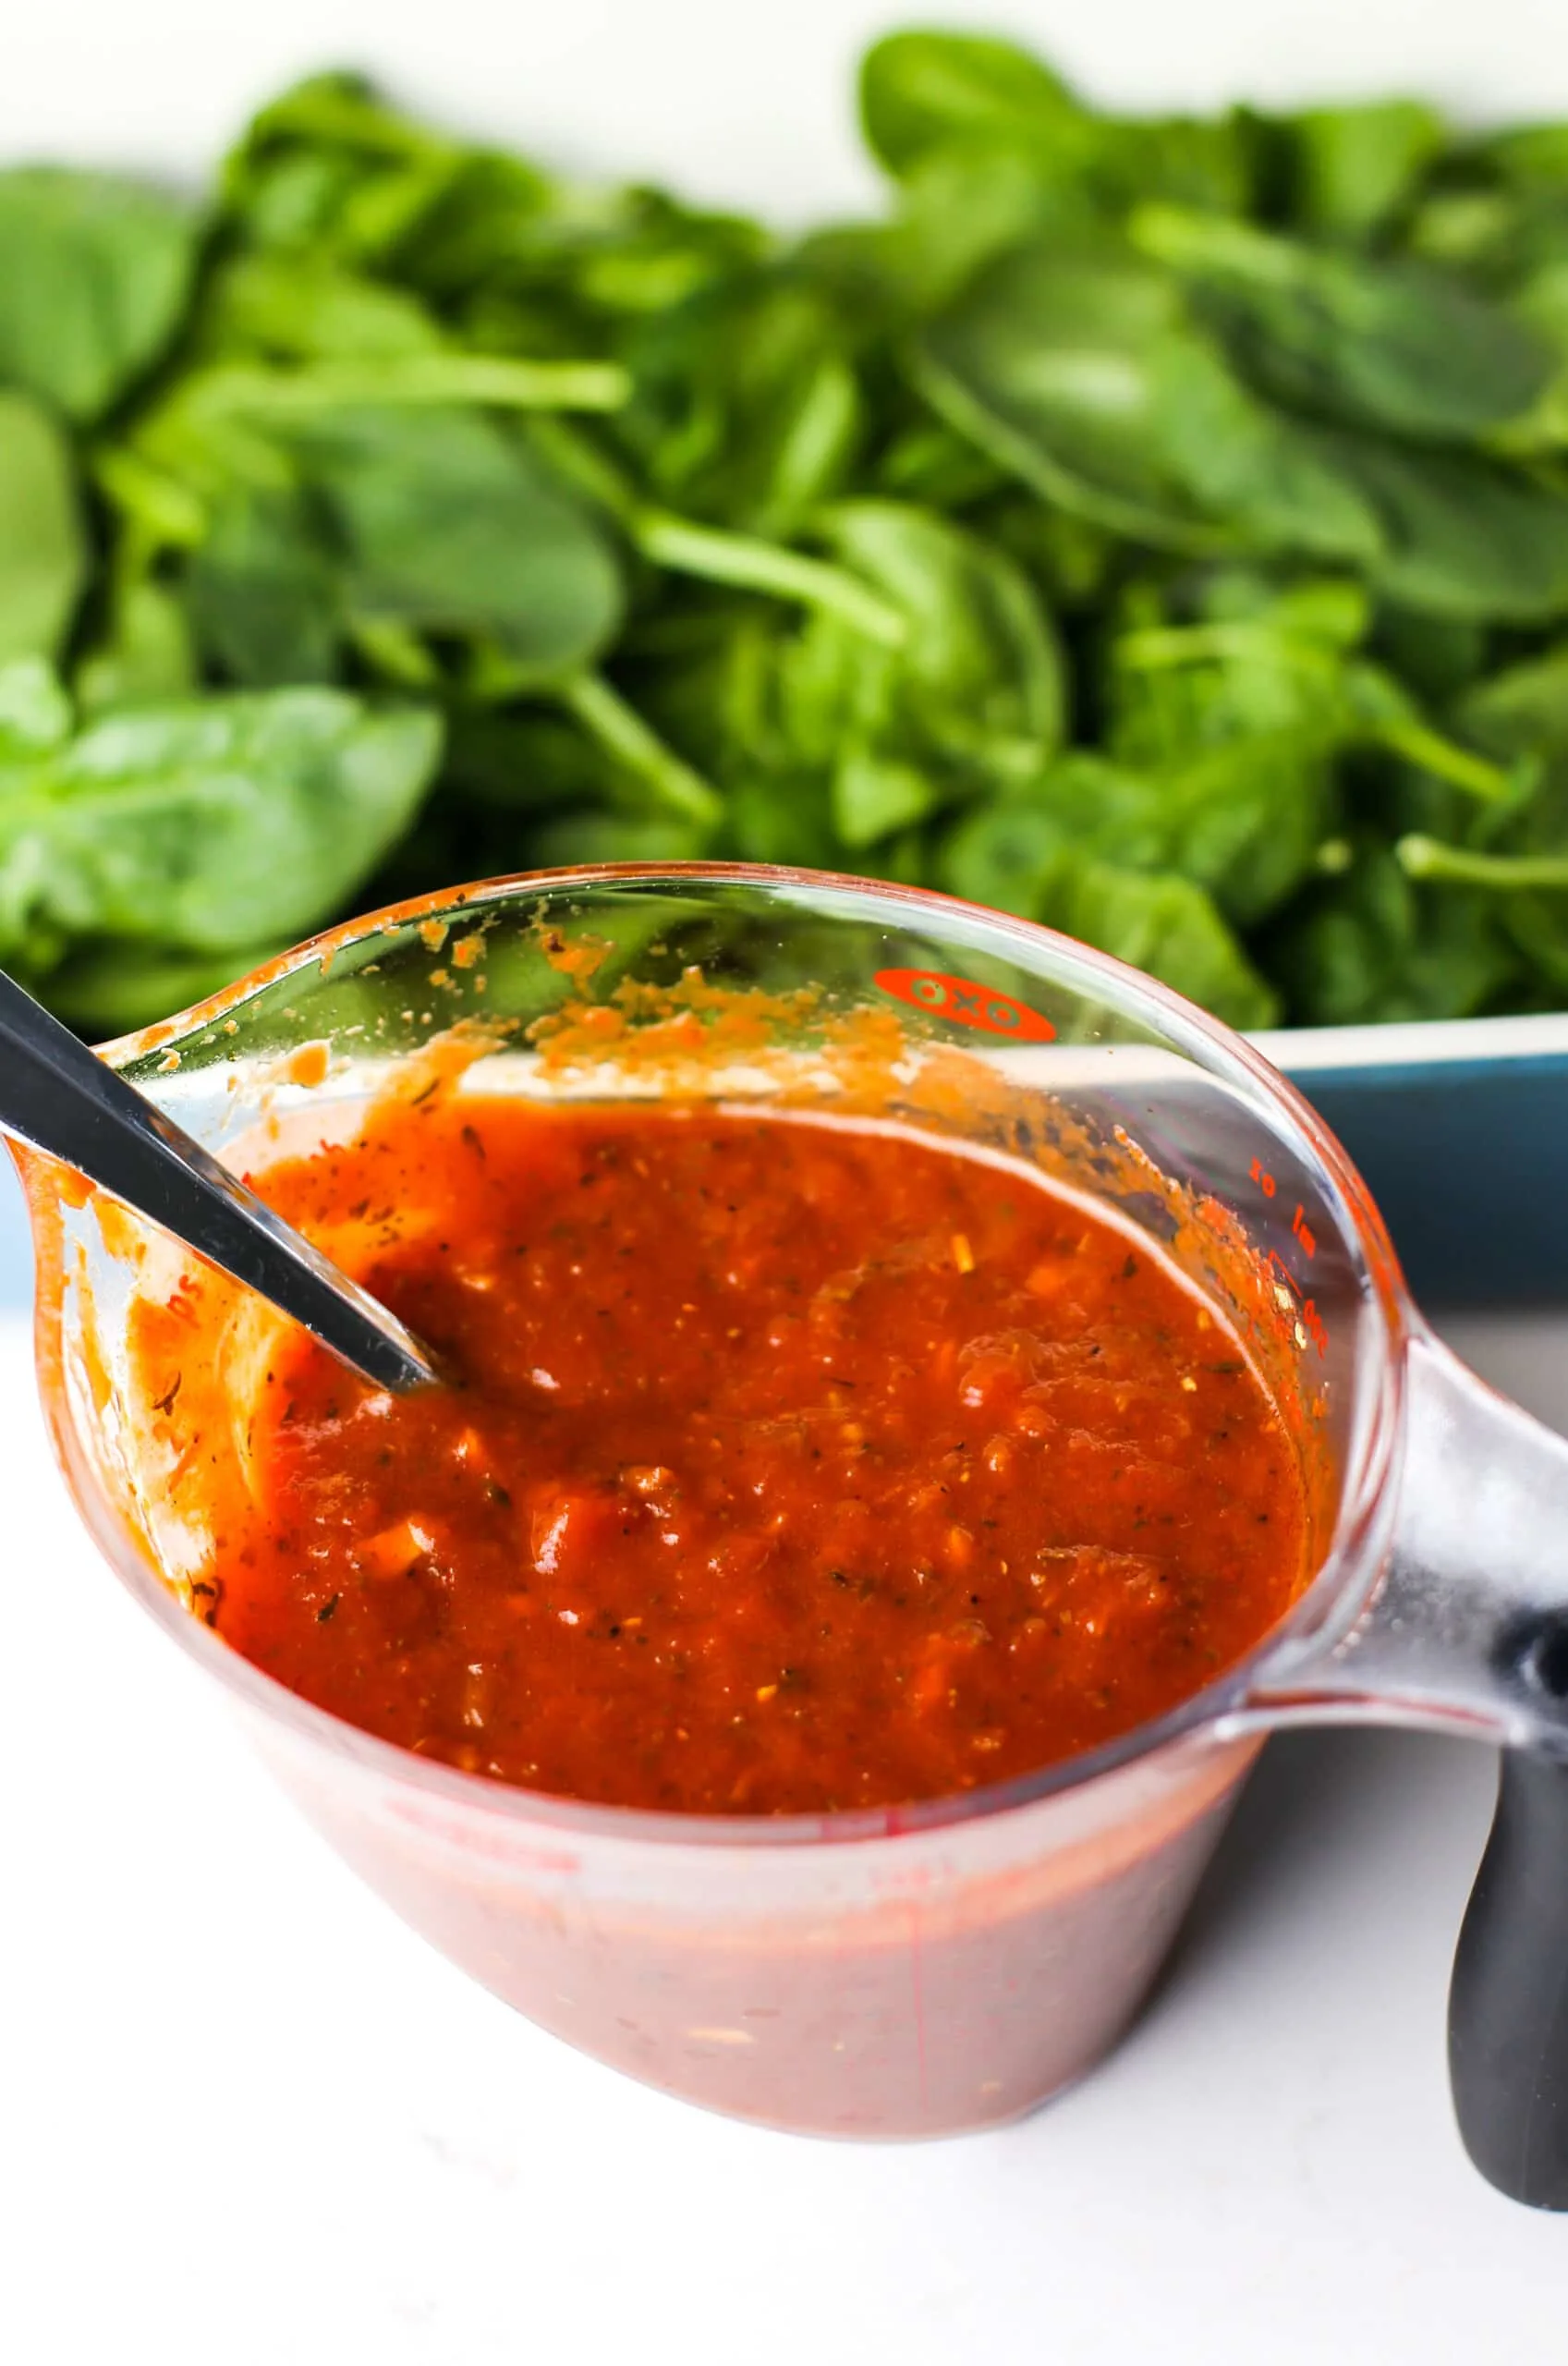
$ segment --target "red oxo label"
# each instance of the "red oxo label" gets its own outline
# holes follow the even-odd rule
[[[879,989],[928,1014],[998,1035],[1021,1041],[1048,1042],[1054,1039],[1056,1030],[1045,1018],[999,990],[966,979],[929,970],[900,969],[877,972],[874,982]]]

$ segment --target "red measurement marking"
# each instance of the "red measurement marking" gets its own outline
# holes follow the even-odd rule
[[[1051,1042],[1057,1031],[1048,1019],[1007,994],[976,982],[929,970],[899,969],[877,972],[874,982],[878,988],[914,1007],[964,1025],[1018,1041]]]
[[[1275,1178],[1262,1168],[1259,1161],[1256,1158],[1252,1161],[1250,1170],[1251,1179],[1259,1186],[1266,1197],[1274,1197],[1277,1187]]]
[[[1314,1257],[1316,1250],[1315,1236],[1304,1220],[1304,1210],[1298,1203],[1292,1220],[1292,1231],[1307,1258]]]

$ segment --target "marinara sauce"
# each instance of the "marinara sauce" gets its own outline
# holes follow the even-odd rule
[[[274,1361],[250,1437],[249,1486],[210,1507],[222,1547],[214,1623],[232,1646],[301,1695],[390,1741],[506,1782],[596,1801],[724,1815],[847,1809],[940,1797],[1029,1771],[1120,1734],[1179,1702],[1261,1637],[1299,1591],[1306,1546],[1302,1480],[1293,1437],[1235,1337],[1142,1237],[1019,1166],[871,1124],[638,1105],[564,1110],[457,1094],[382,1121],[359,1140],[268,1170],[265,1196],[308,1229],[352,1222],[367,1244],[360,1276],[450,1362],[458,1384],[395,1399],[301,1340]]]

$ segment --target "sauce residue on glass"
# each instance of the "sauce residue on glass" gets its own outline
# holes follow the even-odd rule
[[[464,1377],[462,1385],[394,1399],[292,1333],[271,1355],[241,1460],[213,1459],[205,1614],[232,1646],[300,1695],[393,1743],[509,1783],[599,1802],[721,1815],[820,1811],[939,1798],[1032,1771],[1126,1732],[1196,1692],[1274,1625],[1302,1587],[1307,1549],[1300,1454],[1236,1335],[1139,1234],[1019,1165],[878,1124],[642,1104],[554,1107],[475,1093],[439,1096],[254,1178],[276,1209],[325,1241]],[[167,1322],[132,1331],[151,1404],[179,1386]]]

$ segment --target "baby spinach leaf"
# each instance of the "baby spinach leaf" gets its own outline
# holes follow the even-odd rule
[[[1317,850],[1331,828],[1334,808],[1332,772],[1324,749],[1311,738],[1288,730],[1234,739],[1189,757],[1168,775],[1165,797],[1169,867],[1208,888],[1222,910],[1237,927],[1254,927],[1277,909],[1311,873]]]
[[[1152,590],[1127,597],[1124,628],[1111,643],[1107,682],[1107,740],[1112,753],[1133,763],[1167,763],[1242,738],[1295,735],[1306,749],[1326,750],[1344,737],[1348,718],[1347,658],[1367,629],[1370,605],[1357,586],[1336,580],[1302,580],[1281,593],[1232,568],[1213,574],[1198,597],[1198,615],[1190,621],[1170,622],[1165,602]]]
[[[785,655],[799,639],[796,616],[761,598],[716,596],[706,586],[672,584],[658,611],[633,623],[617,672],[630,700],[663,737],[708,776],[723,779],[736,790],[801,768],[802,737],[799,716],[784,714],[780,686]]]
[[[61,746],[70,736],[73,726],[72,704],[54,667],[41,657],[23,657],[0,665],[0,766],[25,763]]]
[[[1380,549],[1381,529],[1375,508],[1312,430],[1255,400],[1212,352],[1192,339],[1172,348],[1161,376],[1160,428],[1169,460],[1195,498],[1230,527],[1230,539],[1246,549],[1301,553],[1310,558],[1368,564]]]
[[[1369,558],[1379,545],[1379,522],[1358,488],[1311,437],[1257,401],[1187,321],[1175,281],[1117,239],[1096,238],[1032,245],[999,260],[926,330],[918,369],[927,396],[952,425],[1053,502],[1137,541],[1201,551],[1231,539]]]
[[[952,300],[983,264],[1032,238],[1095,227],[1102,210],[1081,183],[1043,177],[1035,159],[1013,150],[974,152],[937,149],[901,183],[897,213],[883,222],[818,231],[796,250],[795,268],[832,292],[843,317],[854,325],[857,348],[863,348],[869,329],[881,340],[897,339]]]
[[[341,691],[296,689],[127,710],[90,723],[72,739],[29,761],[0,765],[0,947],[24,954],[45,935],[61,940],[106,936],[213,954],[297,937],[341,905],[407,827],[431,781],[441,748],[438,719],[416,707],[381,713]]]
[[[1039,917],[1046,894],[1070,853],[1070,837],[1058,815],[1039,799],[996,799],[966,815],[945,839],[941,855],[941,884],[955,894],[976,903],[1028,918]]]
[[[1378,513],[1384,546],[1370,567],[1374,581],[1388,597],[1412,610],[1456,619],[1540,622],[1568,610],[1568,495],[1475,456],[1401,446],[1392,442],[1324,430],[1324,453]]]
[[[1566,212],[1560,250],[1535,262],[1505,293],[1510,311],[1552,353],[1554,365],[1551,375],[1529,412],[1513,421],[1491,440],[1493,448],[1511,457],[1557,453],[1568,443],[1568,215]]]
[[[1512,812],[1485,818],[1454,839],[1413,833],[1399,839],[1394,851],[1402,871],[1426,893],[1462,893],[1484,904],[1495,924],[1527,964],[1546,1007],[1553,1006],[1568,984],[1568,732],[1564,731],[1562,662],[1561,654],[1541,665],[1517,669],[1519,679],[1501,678],[1493,706],[1485,691],[1474,701],[1476,735],[1498,740],[1525,738],[1541,766],[1534,794],[1520,799]],[[1525,717],[1538,701],[1541,727],[1530,728]]]
[[[896,659],[900,703],[916,734],[1007,776],[1019,769],[1031,775],[1055,752],[1065,726],[1065,683],[1062,657],[1040,602],[1023,571],[1005,555],[932,513],[906,504],[863,501],[837,506],[820,518],[818,529],[840,559],[852,566],[893,603],[908,621],[908,633]]]
[[[447,346],[439,324],[417,297],[316,254],[261,252],[237,255],[214,274],[206,289],[201,319],[201,348],[208,355],[253,356],[267,361],[374,360],[392,363],[409,356],[441,352]]]
[[[1461,812],[1437,823],[1438,834],[1461,833],[1469,843],[1459,848],[1461,865],[1428,863],[1415,875],[1457,879],[1483,888],[1560,887],[1568,882],[1568,652],[1560,646],[1508,668],[1476,686],[1455,709],[1455,727],[1471,742],[1511,767],[1518,786],[1513,796],[1478,812]],[[1541,975],[1556,977],[1558,964],[1546,955],[1545,920],[1551,915],[1560,927],[1568,915],[1568,905],[1550,897],[1543,904],[1512,896],[1502,917],[1511,933],[1525,946]],[[1398,848],[1407,872],[1411,870],[1406,841]],[[1430,826],[1422,816],[1415,826],[1423,831]],[[1510,877],[1509,865],[1523,866]]]
[[[536,814],[556,807],[590,803],[605,794],[603,766],[596,748],[565,713],[548,706],[504,709],[457,707],[448,723],[443,776],[444,794],[468,807],[477,805],[512,816]]]
[[[1291,221],[1308,236],[1356,243],[1375,238],[1416,200],[1425,175],[1442,152],[1448,134],[1442,117],[1427,104],[1406,98],[1337,104],[1306,110],[1283,119],[1280,127],[1287,141],[1287,207]]]
[[[914,31],[888,35],[867,54],[860,74],[861,119],[869,143],[878,161],[912,193],[936,168],[950,167],[947,187],[956,197],[958,170],[984,178],[999,165],[1027,176],[1057,204],[1114,218],[1137,200],[1155,197],[1226,211],[1244,211],[1251,191],[1251,155],[1246,129],[1234,116],[1118,118],[1089,110],[1038,56],[996,38]]]
[[[967,506],[970,526],[1022,567],[1041,598],[1060,616],[1070,616],[1079,621],[1099,616],[1114,598],[1129,569],[1126,547],[1094,523],[1034,499],[1025,488],[1005,483],[999,488],[986,487],[983,496]]]
[[[1140,209],[1129,231],[1138,249],[1170,266],[1203,299],[1240,363],[1266,392],[1309,410],[1381,428],[1413,439],[1458,440],[1476,436],[1526,413],[1554,375],[1551,348],[1520,320],[1420,263],[1386,262],[1318,249],[1214,215],[1161,206]]]
[[[490,635],[515,663],[542,676],[584,664],[607,644],[619,620],[623,592],[615,556],[601,529],[522,445],[479,417],[457,412],[366,411],[335,415],[304,429],[298,440],[306,470],[331,512],[346,554],[344,597],[354,615],[405,623],[421,632]]]
[[[820,289],[784,271],[722,285],[649,323],[627,348],[638,394],[619,430],[662,500],[699,518],[723,518],[728,525],[765,537],[792,535],[818,504],[835,495],[846,482],[864,431],[863,400],[845,336]]]
[[[1005,41],[972,35],[907,30],[886,35],[867,52],[860,67],[859,94],[862,128],[873,154],[887,171],[902,178],[942,149],[991,152],[1017,147],[1049,157],[1052,151],[1079,142],[1088,131],[1088,117],[1064,82],[1035,55]]]
[[[1239,1029],[1270,1026],[1280,1015],[1279,997],[1257,971],[1204,889],[1183,876],[1136,873],[1093,860],[1070,872],[1059,891],[1047,895],[1045,919],[1153,976]]]
[[[1517,977],[1521,964],[1489,898],[1471,890],[1419,885],[1408,877],[1388,848],[1374,841],[1357,840],[1343,875],[1318,889],[1300,916],[1269,942],[1270,966],[1284,982],[1294,1008],[1307,1024],[1331,1025],[1464,1017],[1485,1008]]]
[[[298,475],[293,487],[237,486],[219,506],[191,572],[192,613],[204,645],[233,677],[253,684],[331,678],[348,626],[402,627],[417,635],[485,640],[505,657],[517,681],[553,677],[590,662],[614,635],[621,612],[621,577],[614,554],[602,529],[525,445],[471,411],[359,408],[329,412],[294,424],[285,443]]]
[[[342,72],[308,78],[261,111],[224,167],[221,189],[222,211],[243,244],[304,250],[354,262],[383,261],[412,235],[462,167],[464,150],[382,103],[366,79]]]
[[[841,756],[833,772],[833,820],[844,845],[857,851],[888,838],[911,824],[924,820],[942,802],[940,787],[914,764],[871,747],[850,747]]]
[[[540,826],[532,840],[531,860],[544,868],[618,862],[655,863],[691,860],[705,852],[705,835],[699,827],[673,817],[637,817],[604,811],[590,811],[553,817]]]
[[[1048,499],[1133,538],[1182,547],[1203,547],[1213,539],[1208,517],[1188,493],[1166,449],[1166,378],[1173,356],[1184,352],[1185,327],[1174,286],[1115,240],[1096,237],[1023,247],[990,266],[926,331],[918,349],[918,382],[939,413],[1007,470],[1035,486]]]
[[[1559,645],[1475,684],[1457,709],[1455,719],[1459,728],[1480,747],[1504,758],[1538,754],[1553,759],[1568,759],[1568,648]]]
[[[524,225],[516,203],[499,212],[495,204],[496,159],[476,160],[456,178],[405,253],[414,280],[448,301],[463,299],[461,317],[481,344],[489,342],[483,324],[530,323],[532,336],[553,316],[614,344],[653,316],[698,300],[705,291],[745,280],[775,251],[776,240],[757,223],[688,205],[662,191],[643,187],[558,192]],[[482,164],[484,187],[473,187]]]
[[[1510,940],[1524,958],[1538,1008],[1557,1008],[1568,989],[1568,871],[1560,875],[1550,892],[1516,891],[1509,896],[1501,915]],[[1528,991],[1522,979],[1515,991]]]
[[[948,860],[961,892],[1013,909],[1033,909],[1040,880],[1050,880],[1062,859],[1087,856],[1129,872],[1181,874],[1206,890],[1229,920],[1251,926],[1279,906],[1309,873],[1326,825],[1330,786],[1321,753],[1286,733],[1234,741],[1147,770],[1086,754],[1068,755],[1026,792],[991,805],[962,824],[949,842]],[[1024,885],[1021,906],[1006,884],[1010,872]],[[993,892],[978,893],[983,879]]]
[[[1209,118],[1185,116],[1101,119],[1100,148],[1092,155],[1088,179],[1102,205],[1120,218],[1139,202],[1157,200],[1222,213],[1246,213],[1255,198],[1256,159],[1249,127],[1238,110]]]
[[[31,165],[0,172],[0,380],[26,389],[77,420],[94,420],[160,355],[174,334],[190,292],[201,222],[192,206],[143,185],[92,173]]]
[[[841,860],[842,833],[836,829],[833,803],[835,784],[821,769],[803,768],[795,771],[752,772],[739,777],[726,801],[726,822],[717,851],[744,860],[811,868],[833,868]]]
[[[1034,798],[992,805],[965,820],[947,840],[942,858],[943,884],[970,899],[1047,922],[1141,968],[1242,1028],[1268,1025],[1278,1013],[1278,1001],[1257,971],[1207,890],[1162,865],[1168,836],[1152,786],[1088,759],[1069,759]],[[1099,849],[1104,845],[1116,849],[1109,860]],[[1148,858],[1148,868],[1136,868],[1140,853]]]
[[[340,558],[326,515],[303,487],[236,487],[215,507],[206,537],[194,557],[188,579],[188,602],[192,631],[206,658],[233,681],[255,689],[332,681],[339,669],[340,646],[347,622]]]
[[[1468,148],[1471,165],[1484,165],[1514,189],[1533,193],[1561,193],[1568,189],[1568,128],[1560,122],[1543,121],[1497,128],[1482,136]]]
[[[823,512],[818,529],[841,562],[874,586],[906,628],[896,648],[874,647],[838,616],[820,611],[798,634],[760,641],[743,633],[731,638],[727,654],[751,669],[733,672],[728,699],[739,693],[747,718],[731,731],[729,761],[754,774],[760,762],[786,778],[820,767],[833,781],[829,807],[842,846],[855,851],[883,844],[946,804],[1034,778],[1054,752],[1064,726],[1062,661],[1048,622],[1028,580],[1004,555],[935,515],[904,504],[865,501]]]
[[[547,173],[525,158],[487,148],[465,149],[442,160],[436,172],[425,167],[422,203],[398,241],[395,263],[399,284],[414,290],[444,317],[454,319],[476,299],[516,278],[519,265],[534,266],[527,274],[534,277],[541,249],[552,243],[548,226],[567,211],[581,230],[580,211]],[[466,341],[489,345],[488,338],[475,337]]]
[[[1488,664],[1489,636],[1484,622],[1477,619],[1456,619],[1420,614],[1386,601],[1380,604],[1374,626],[1374,646],[1386,664],[1418,701],[1443,708],[1475,684]]]
[[[197,689],[197,657],[186,605],[172,589],[148,576],[124,581],[113,593],[105,629],[85,654],[72,680],[76,701],[84,712],[155,699],[176,699]]]
[[[34,652],[53,656],[64,638],[86,576],[89,561],[69,447],[45,411],[25,395],[0,393],[0,662]]]
[[[1505,289],[1540,258],[1534,252],[1530,208],[1511,193],[1496,187],[1440,182],[1417,202],[1399,241],[1399,250],[1453,274],[1461,282],[1491,293]]]

